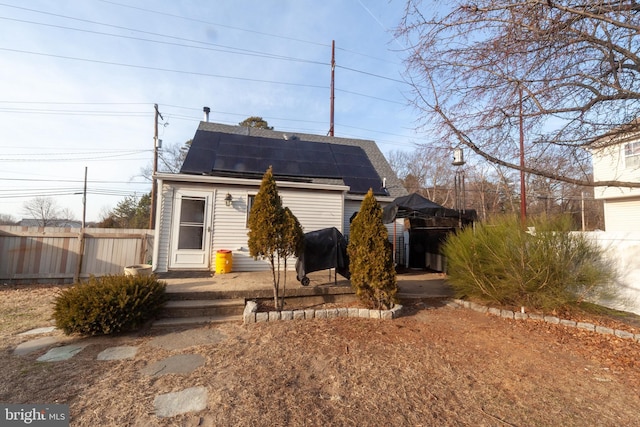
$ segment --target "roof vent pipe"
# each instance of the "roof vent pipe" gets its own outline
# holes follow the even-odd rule
[[[203,108],[204,116],[204,120],[205,122],[209,122],[209,118],[210,108],[206,106],[204,107]]]

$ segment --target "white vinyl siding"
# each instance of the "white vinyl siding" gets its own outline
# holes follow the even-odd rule
[[[345,200],[344,210],[343,233],[347,237],[350,233],[350,219],[353,214],[359,211],[361,205],[361,201]]]
[[[249,255],[246,222],[249,196],[257,194],[257,188],[239,187],[218,187],[215,205],[213,224],[212,257],[216,256],[217,250],[224,249],[232,251],[233,263],[232,269],[236,271],[261,271],[269,269],[268,261],[255,260]],[[342,201],[343,193],[338,191],[304,190],[279,189],[279,194],[282,198],[283,206],[288,207],[297,218],[305,232],[332,227],[337,227],[340,231],[342,224]],[[231,194],[233,199],[232,206],[225,206],[224,198],[227,193]],[[289,261],[288,268],[293,269],[295,264]],[[211,265],[215,265],[214,259]]]
[[[345,202],[344,231],[343,235],[348,236],[350,232],[350,219],[352,215],[360,210],[361,201],[347,200]],[[397,219],[395,222],[395,228],[396,244],[403,234],[404,230],[404,219]],[[393,242],[394,238],[394,223],[385,224],[388,231],[389,241]],[[386,203],[380,203],[381,207],[385,207]]]
[[[604,205],[605,229],[608,232],[623,232],[640,231],[640,197],[632,198],[613,200],[606,200]]]
[[[593,152],[593,172],[595,181],[621,181],[640,182],[640,168],[636,167],[628,167],[625,164],[625,144],[619,144],[599,150]],[[610,186],[608,187],[596,187],[594,195],[596,199],[610,199],[632,197],[640,197],[640,188],[634,188]]]
[[[156,259],[153,260],[154,272],[168,272],[169,251],[170,237],[172,228],[171,223],[173,208],[173,197],[174,191],[172,186],[168,184],[163,184],[159,191],[161,203],[159,207],[160,220],[155,224],[155,228],[161,232],[156,236],[154,244],[158,246],[154,254]]]

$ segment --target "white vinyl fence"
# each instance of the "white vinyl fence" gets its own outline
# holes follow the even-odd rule
[[[121,229],[85,228],[83,233],[79,228],[0,226],[0,283],[69,283],[94,275],[121,274],[126,266],[130,265],[150,263],[153,245],[154,230],[138,229]]]
[[[608,232],[597,231],[593,232],[584,232],[587,236],[595,241],[603,248],[607,251],[607,255],[611,261],[617,268],[620,280],[619,284],[620,292],[622,299],[618,304],[613,304],[611,308],[615,308],[640,314],[640,232]]]

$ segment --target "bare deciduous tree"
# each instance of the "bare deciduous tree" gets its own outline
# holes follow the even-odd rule
[[[0,213],[0,225],[12,225],[16,224],[16,220],[15,219],[12,215],[8,214],[4,214]]]
[[[59,218],[61,211],[54,199],[49,197],[36,197],[27,201],[23,205],[23,213],[29,217],[38,221],[38,225],[43,227],[50,226],[54,221]]]
[[[452,188],[455,170],[452,166],[451,150],[446,150],[428,145],[421,145],[412,152],[396,151],[390,153],[390,164],[407,189],[411,193],[417,192],[433,202],[446,206],[453,202]]]
[[[408,76],[415,93],[414,104],[423,114],[423,125],[435,125],[443,145],[462,144],[495,164],[519,170],[519,126],[521,117],[526,137],[526,158],[530,159],[548,156],[567,159],[580,167],[569,174],[558,171],[553,163],[527,164],[523,171],[537,175],[582,186],[607,185],[640,187],[640,183],[615,181],[593,182],[587,148],[604,146],[618,142],[621,137],[640,130],[637,120],[640,113],[640,5],[634,0],[625,0],[576,2],[569,0],[459,0],[446,3],[408,0],[404,17],[396,32],[408,42]]]

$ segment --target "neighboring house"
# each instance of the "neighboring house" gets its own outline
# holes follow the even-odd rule
[[[640,139],[635,137],[626,139],[619,143],[603,148],[592,150],[594,181],[614,180],[640,183]],[[640,231],[640,188],[616,187],[595,187],[594,198],[604,200],[605,231]]]
[[[47,219],[46,222],[47,227],[73,228],[81,228],[82,224],[81,221],[72,220],[64,219]],[[42,226],[43,220],[41,220],[30,218],[26,218],[28,219],[23,219],[16,225],[34,227],[38,227]]]
[[[157,173],[158,192],[153,262],[153,270],[158,273],[173,270],[204,270],[215,266],[215,257],[218,250],[232,250],[233,271],[258,271],[270,268],[266,261],[255,261],[249,254],[247,240],[247,219],[253,200],[259,189],[263,174],[271,165],[282,201],[297,217],[305,233],[333,226],[348,236],[350,219],[358,210],[366,192],[371,188],[382,206],[407,193],[374,141],[274,131],[265,129],[201,122],[179,174]],[[402,221],[398,220],[395,225],[389,223],[390,237],[403,235]]]

